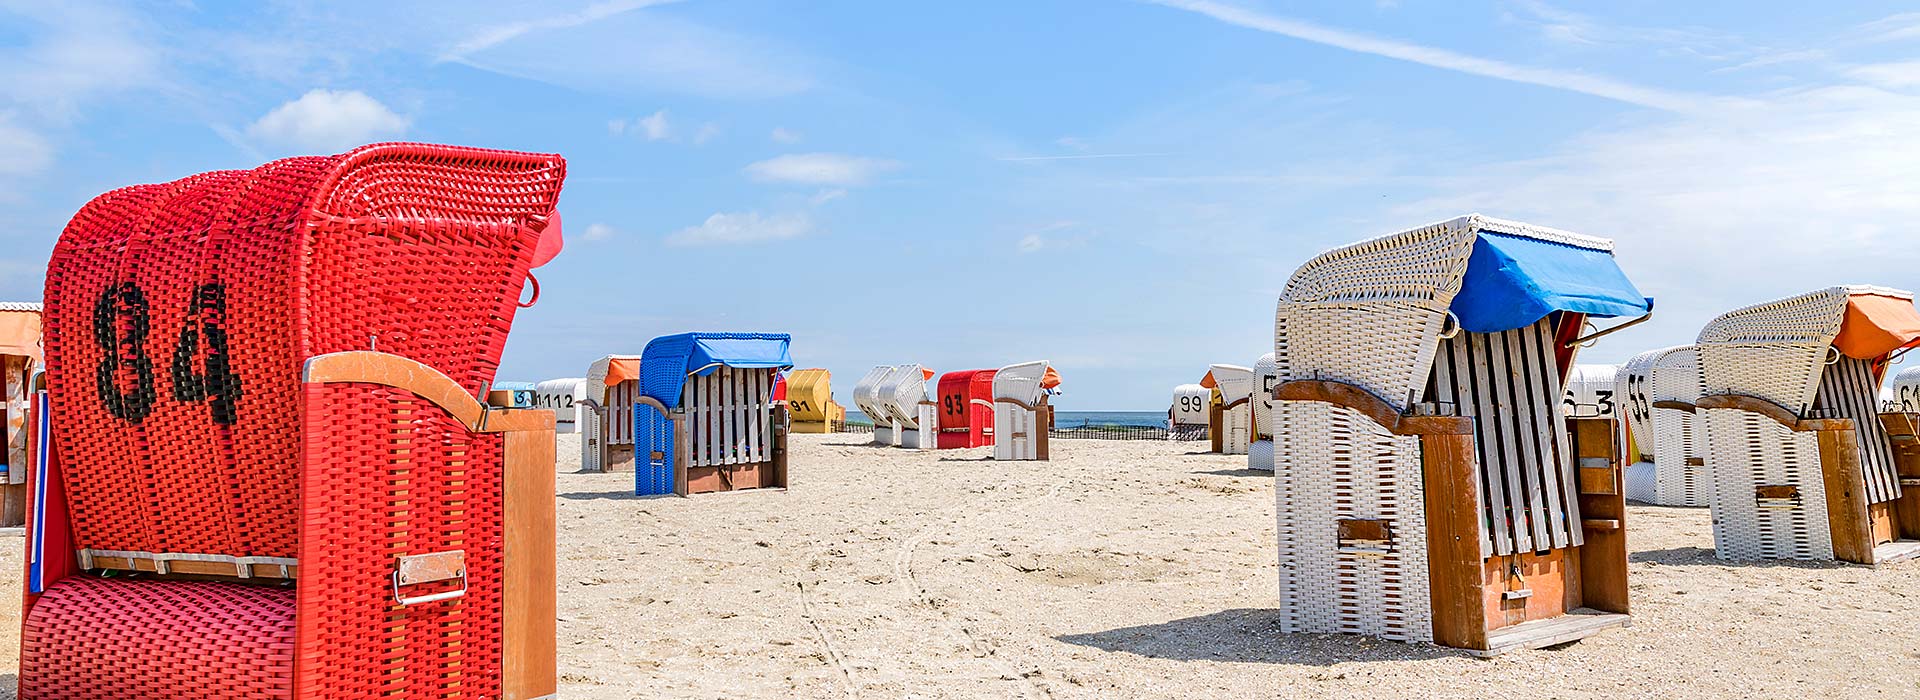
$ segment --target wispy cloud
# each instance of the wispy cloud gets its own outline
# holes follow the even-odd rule
[[[775,127],[771,132],[769,138],[774,142],[786,144],[798,143],[801,139],[801,135],[796,131],[783,127]]]
[[[1920,61],[1903,61],[1886,63],[1859,65],[1848,68],[1845,72],[1848,76],[1862,81],[1895,89],[1902,89],[1920,87]]]
[[[1436,68],[1503,80],[1570,91],[1661,110],[1684,112],[1697,111],[1720,99],[1711,97],[1649,87],[1580,72],[1518,65],[1405,42],[1368,36],[1209,0],[1150,0],[1158,4],[1201,14],[1234,25],[1356,52],[1396,59]]]
[[[407,131],[410,121],[375,99],[357,90],[340,91],[315,89],[272,110],[247,128],[246,135],[255,141],[312,151],[338,151],[376,139],[397,136]]]
[[[577,27],[647,7],[669,4],[680,0],[609,0],[592,4],[578,11],[528,19],[486,27],[458,41],[441,55],[441,61],[461,61],[471,55],[528,34],[544,31]]]
[[[1027,156],[999,157],[995,160],[1010,162],[1064,160],[1099,159],[1120,158],[1138,158],[1168,156],[1174,154],[1161,152],[1151,152],[1149,153],[1111,153],[1079,154],[1044,156]]]
[[[613,226],[603,223],[593,223],[588,225],[582,235],[582,240],[587,241],[602,241],[610,239],[616,236],[618,232]]]
[[[744,170],[753,179],[765,182],[776,182],[847,187],[866,184],[875,176],[901,167],[898,161],[833,153],[806,153],[784,155],[750,164]]]
[[[811,233],[813,229],[812,219],[804,213],[793,213],[763,216],[757,211],[732,213],[717,213],[710,216],[702,224],[685,228],[668,235],[665,241],[671,246],[704,246],[749,244],[797,238]]]
[[[1892,15],[1860,26],[1859,30],[1864,36],[1864,41],[1871,43],[1914,40],[1920,39],[1920,12],[1907,12]]]
[[[53,147],[47,140],[38,134],[16,124],[10,113],[0,112],[0,177],[30,175],[38,172],[53,162]]]

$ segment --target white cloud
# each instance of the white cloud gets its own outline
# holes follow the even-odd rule
[[[602,223],[591,223],[585,230],[582,236],[582,241],[600,241],[610,239],[617,235],[617,231],[612,226]]]
[[[649,116],[635,120],[633,127],[649,141],[658,141],[668,138],[671,134],[671,128],[665,110],[659,110]]]
[[[813,231],[811,218],[802,213],[788,213],[764,217],[757,212],[715,213],[699,225],[685,228],[668,235],[666,241],[669,245],[688,246],[726,245],[764,242],[797,238]]]
[[[1920,61],[1905,61],[1854,66],[1845,71],[1847,76],[1869,83],[1897,89],[1920,87]]]
[[[1662,298],[1662,310],[1640,342],[1657,333],[1667,342],[1686,342],[1711,315],[1734,306],[1824,285],[1863,282],[1910,286],[1916,254],[1907,222],[1920,220],[1920,140],[1911,139],[1911,125],[1920,123],[1920,98],[1861,87],[1826,87],[1770,95],[1761,107],[1725,109],[1649,125],[1593,131],[1540,158],[1456,168],[1433,182],[1439,195],[1391,210],[1393,221],[1417,223],[1476,210],[1617,239],[1621,263],[1646,293]]]
[[[395,137],[405,132],[411,122],[361,91],[314,89],[297,99],[279,106],[248,127],[246,133],[251,138],[269,143],[314,151],[338,151],[378,139]]]
[[[120,90],[167,87],[161,75],[161,48],[153,38],[157,30],[143,17],[106,4],[74,2],[70,3],[6,3],[0,10],[0,23],[18,31],[26,43],[0,48],[0,83],[7,87],[0,95],[0,107],[10,103],[27,108],[50,120],[72,119],[85,99]]]
[[[715,123],[711,122],[707,122],[702,124],[693,137],[693,143],[697,145],[702,145],[721,135],[721,128]]]
[[[38,172],[53,162],[53,147],[47,140],[36,133],[15,123],[10,114],[0,111],[0,177],[30,175]]]
[[[847,190],[843,188],[822,189],[807,199],[810,205],[817,206],[824,204],[843,197],[847,194]]]
[[[785,182],[814,185],[852,186],[864,184],[878,174],[896,169],[900,165],[896,161],[831,153],[805,153],[784,155],[750,164],[744,170],[756,180],[771,182]]]
[[[1448,50],[1363,35],[1208,0],[1151,0],[1157,4],[1198,13],[1225,23],[1352,51],[1406,61],[1435,68],[1492,78],[1571,91],[1667,111],[1696,111],[1718,100],[1714,98],[1642,86],[1575,71],[1524,66],[1462,54]]]
[[[1859,29],[1870,43],[1876,42],[1897,41],[1920,39],[1920,11],[1895,14],[1863,25]]]
[[[1021,239],[1017,245],[1019,252],[1024,253],[1028,253],[1037,252],[1045,247],[1045,239],[1037,234],[1029,234]]]
[[[459,61],[470,55],[532,33],[577,27],[643,8],[671,3],[679,0],[610,0],[594,3],[576,12],[520,20],[487,27],[459,41],[442,55],[442,61]]]
[[[798,132],[782,127],[775,127],[771,132],[770,137],[774,142],[790,144],[800,142],[801,136]]]

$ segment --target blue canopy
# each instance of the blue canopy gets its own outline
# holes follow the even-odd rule
[[[794,365],[789,353],[790,335],[763,333],[688,333],[658,337],[649,342],[643,352],[641,362],[641,392],[671,408],[678,407],[686,377],[693,375],[707,375],[722,366],[746,369],[788,369]]]
[[[1466,332],[1491,333],[1529,326],[1555,311],[1568,311],[1603,317],[1641,317],[1650,312],[1652,300],[1640,294],[1607,251],[1483,230],[1475,241],[1460,292],[1453,299],[1451,309]]]

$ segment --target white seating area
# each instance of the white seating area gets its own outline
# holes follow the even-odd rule
[[[993,458],[999,461],[1046,460],[1049,456],[1049,433],[1052,427],[1052,407],[1046,403],[1052,387],[1048,385],[1052,367],[1048,361],[1041,360],[1006,366],[995,372],[993,383],[994,411],[994,430]],[[1051,381],[1057,382],[1057,375]]]

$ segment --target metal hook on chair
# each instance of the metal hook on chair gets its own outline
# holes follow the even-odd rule
[[[1830,346],[1827,349],[1827,356],[1823,363],[1824,365],[1829,366],[1838,364],[1842,356],[1836,347]]]
[[[1440,333],[1438,337],[1443,340],[1450,339],[1456,337],[1462,330],[1458,316],[1449,309],[1446,313]]]

